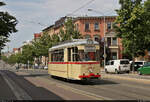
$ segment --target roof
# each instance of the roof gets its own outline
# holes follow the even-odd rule
[[[50,25],[50,26],[42,30],[43,31],[49,30],[50,28],[54,27],[54,25]]]
[[[74,39],[71,41],[63,42],[63,43],[52,47],[52,48],[49,49],[49,51],[53,51],[57,49],[62,49],[66,47],[71,47],[81,45],[86,45],[88,40],[89,39]],[[94,41],[93,42],[93,43],[98,45],[98,42]]]
[[[83,15],[82,17],[78,17],[74,20],[80,20],[85,19],[83,20],[88,19],[86,20],[93,19],[103,19],[104,17],[107,18],[116,18],[118,16],[86,16],[84,17]]]

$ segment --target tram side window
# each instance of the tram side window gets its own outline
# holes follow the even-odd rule
[[[58,50],[53,52],[52,51],[51,60],[53,62],[64,62],[64,51],[62,50]]]
[[[80,61],[78,52],[78,48],[77,47],[73,47],[72,49],[72,53],[73,61]]]

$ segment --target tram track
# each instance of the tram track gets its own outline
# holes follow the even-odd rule
[[[67,90],[71,91],[75,93],[79,93],[79,94],[87,96],[97,100],[131,100],[138,100],[140,99],[149,100],[150,95],[149,94],[150,90],[148,85],[146,84],[139,83],[131,81],[126,81],[115,79],[108,79],[110,78],[105,79],[105,78],[93,84],[88,85],[84,84],[84,85],[77,82],[67,82],[63,80],[55,79],[49,77],[51,76],[36,76],[41,80],[45,79],[48,81],[44,81],[52,84],[50,85],[56,85],[56,86],[64,89]]]
[[[59,83],[65,84],[67,87],[70,86],[73,88],[84,91],[84,92],[88,92],[93,94],[97,96],[97,95],[101,95],[99,96],[104,97],[105,100],[109,99],[113,100],[111,99],[116,99],[114,100],[119,99],[117,100],[128,99],[132,100],[139,99],[149,99],[150,96],[146,93],[150,93],[148,92],[150,91],[143,88],[139,89],[137,89],[138,87],[137,85],[135,89],[133,85],[131,86],[127,84],[122,84],[112,85],[108,86],[110,85],[103,86],[105,85],[98,85],[100,86],[95,85],[91,86],[92,85],[80,85],[75,83],[74,85],[66,82],[60,81],[56,81]],[[144,89],[147,92],[142,92],[143,90]],[[50,80],[52,80],[51,78]],[[56,78],[55,80],[57,80]]]
[[[60,83],[56,81],[53,80],[53,82],[50,81],[49,78],[43,78],[45,79],[50,83],[53,85],[55,85],[64,89],[72,91],[72,92],[76,93],[90,97],[96,100],[113,100],[111,98],[102,96],[89,92],[75,88],[62,83]],[[43,79],[42,77],[41,79]]]

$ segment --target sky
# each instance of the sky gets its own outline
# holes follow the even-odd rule
[[[16,27],[18,31],[19,32],[11,34],[10,38],[10,41],[7,45],[3,51],[8,51],[8,47],[10,52],[13,48],[17,48],[21,47],[24,41],[31,40],[34,38],[34,33],[39,33],[45,28],[55,23],[55,21],[69,14],[73,14],[70,16],[103,16],[102,14],[109,16],[110,15],[116,15],[115,9],[117,9],[120,7],[118,3],[119,0],[0,0],[1,1],[5,2],[7,4],[4,6],[0,7],[0,11],[6,11],[10,14],[16,17],[19,23],[18,23]],[[92,9],[99,12],[100,13],[93,12],[89,12],[88,9]],[[78,11],[76,12],[72,12],[76,10]]]

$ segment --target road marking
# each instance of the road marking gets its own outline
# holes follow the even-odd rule
[[[32,100],[32,98],[21,88],[12,80],[5,74],[2,72],[0,72],[0,73],[5,81],[11,89],[15,96],[16,96],[17,100]]]
[[[55,81],[56,82],[52,81],[54,82],[50,82],[50,80],[45,78],[37,77],[42,80],[44,79],[49,81],[48,82],[51,84],[55,84],[57,86],[65,89],[73,92],[79,94],[89,97],[93,98],[91,99],[102,100],[113,100],[111,98],[105,97],[98,95],[96,95],[96,94],[85,91],[74,88],[63,84],[59,83]]]

